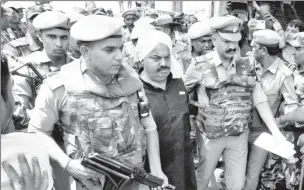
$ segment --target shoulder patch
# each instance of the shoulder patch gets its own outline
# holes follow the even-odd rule
[[[48,84],[48,85],[51,89],[52,91],[64,85],[64,83],[61,77],[60,78],[60,73],[59,73],[57,74],[56,74],[50,77],[45,79],[44,82],[44,83]]]
[[[291,76],[292,75],[292,71],[288,68],[284,62],[283,61],[279,64],[278,69],[279,70],[287,77]]]
[[[29,45],[29,44],[28,40],[24,37],[20,38],[19,38],[8,43],[14,47],[17,47]]]

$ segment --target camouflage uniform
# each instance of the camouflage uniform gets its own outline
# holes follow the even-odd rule
[[[3,48],[3,53],[9,56],[14,58],[23,57],[28,55],[36,51],[41,50],[41,47],[36,44],[35,43],[31,38],[28,33],[25,37],[19,38],[15,40],[13,40],[6,44]]]
[[[5,45],[6,44],[10,42],[11,40],[9,35],[7,31],[3,30],[1,30],[1,51]]]
[[[190,53],[188,45],[180,41],[174,41],[175,43],[173,45],[172,54],[180,64],[182,68],[183,72],[184,73],[185,73],[191,62],[191,51]]]
[[[82,153],[87,154],[94,152],[116,159],[128,165],[133,166],[143,167],[143,158],[145,154],[145,136],[143,133],[143,127],[140,122],[137,107],[139,100],[136,92],[141,89],[142,85],[138,79],[133,77],[129,76],[129,71],[122,70],[106,88],[99,83],[95,75],[87,69],[81,60],[75,60],[70,64],[63,66],[59,74],[45,80],[45,83],[41,90],[45,91],[45,87],[54,94],[59,106],[57,109],[59,122],[64,131],[64,142],[66,154],[74,158],[79,158]],[[79,183],[76,189],[83,189]],[[45,128],[39,129],[47,132]],[[137,189],[134,185],[132,189]],[[40,127],[46,127],[45,124]],[[42,105],[37,105],[38,108]]]
[[[9,28],[5,31],[7,31],[9,36],[11,40],[14,40],[20,38],[25,37],[27,30],[26,26],[24,24],[20,23],[17,27],[18,28]]]

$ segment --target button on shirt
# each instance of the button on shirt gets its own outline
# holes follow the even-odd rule
[[[270,105],[273,111],[278,110],[282,100],[282,96],[284,98],[285,104],[284,114],[286,114],[292,111],[298,107],[298,101],[297,96],[295,91],[293,78],[291,74],[291,72],[286,66],[284,62],[279,58],[278,57],[275,61],[269,68],[265,70],[261,76],[261,85],[264,91],[268,98],[269,105]],[[290,72],[289,76],[288,72]]]

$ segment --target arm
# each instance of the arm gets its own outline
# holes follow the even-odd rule
[[[272,134],[272,135],[277,137],[280,138],[285,139],[285,138],[280,131],[278,127],[275,119],[271,109],[268,103],[267,97],[262,88],[260,83],[257,82],[253,90],[253,104],[256,108],[257,109],[259,114],[266,125]]]
[[[295,90],[294,83],[292,76],[288,76],[284,81],[282,86],[280,90],[284,98],[285,106],[284,110],[284,114],[285,114],[289,113],[293,111],[298,107],[298,103],[299,103],[297,95]]]
[[[302,106],[289,113],[278,118],[278,122],[279,124],[283,124],[289,122],[304,122],[304,106]]]
[[[186,89],[188,93],[194,90],[194,89],[201,80],[202,78],[202,67],[198,65],[196,65],[196,61],[192,58],[191,63],[185,73],[183,79]]]

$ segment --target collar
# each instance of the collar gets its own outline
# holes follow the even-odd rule
[[[222,64],[222,61],[216,49],[217,48],[214,48],[214,52],[213,57],[215,65],[215,67],[217,67]],[[236,67],[236,54],[231,61],[229,66],[228,69],[232,67],[232,66],[235,67]]]
[[[142,68],[144,67],[140,68],[138,72],[140,80],[144,83],[143,84],[147,85],[149,88],[155,89],[159,89],[164,90],[160,88],[155,86],[150,83],[146,81],[141,78],[141,73],[143,72],[144,68]],[[166,89],[167,89],[169,83],[172,81],[173,77],[172,73],[170,73],[167,78]]]
[[[41,49],[41,47],[35,43],[35,42],[29,34],[28,32],[25,37],[28,42],[29,42],[29,46],[31,51],[37,51]]]
[[[264,71],[268,71],[267,70],[271,72],[271,73],[275,74],[278,68],[280,63],[280,60],[277,56],[276,60],[271,64],[273,65],[270,65],[268,69]]]

